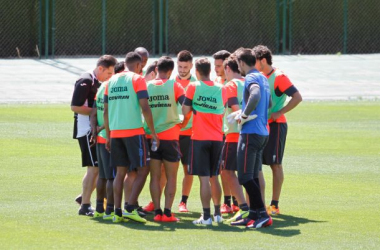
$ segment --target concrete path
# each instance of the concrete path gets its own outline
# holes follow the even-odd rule
[[[380,99],[380,54],[371,54],[367,55],[343,55],[307,56],[274,56],[274,65],[283,70],[300,91],[305,100],[338,100],[361,99]],[[0,59],[0,74],[2,78],[0,85],[3,92],[0,99],[0,103],[33,103],[37,102],[60,103],[70,103],[74,82],[82,72],[94,68],[96,64],[97,58],[63,58],[52,60],[14,59]],[[212,72],[212,80],[216,73]]]

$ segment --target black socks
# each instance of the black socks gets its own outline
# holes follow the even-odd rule
[[[96,211],[99,213],[104,213],[104,199],[100,200],[97,200],[96,203]]]
[[[276,207],[274,208],[278,208],[278,205],[279,201],[272,200],[270,206],[272,206],[272,205]]]
[[[220,206],[221,205],[214,205],[215,212],[214,213],[215,217],[217,215],[221,215]]]
[[[231,196],[224,196],[224,204],[228,205],[230,208],[231,204]]]
[[[210,212],[210,208],[203,208],[203,218],[204,220],[208,220],[211,216]]]
[[[182,197],[181,202],[185,203],[186,205],[188,197],[189,196],[182,195]]]

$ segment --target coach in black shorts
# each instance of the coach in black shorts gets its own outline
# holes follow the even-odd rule
[[[97,90],[101,82],[108,80],[114,73],[114,67],[117,62],[115,58],[109,55],[105,55],[99,58],[95,69],[82,74],[75,84],[74,90],[71,103],[71,109],[74,113],[74,129],[73,138],[78,140],[81,151],[82,159],[82,166],[87,167],[87,171],[83,179],[82,186],[83,186],[81,198],[81,207],[79,210],[79,215],[93,216],[93,210],[90,205],[91,194],[94,189],[96,179],[98,175],[97,162],[95,147],[90,147],[91,130],[90,123],[90,116]]]

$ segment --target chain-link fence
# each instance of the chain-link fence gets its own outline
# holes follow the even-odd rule
[[[242,0],[238,1],[222,0],[193,0],[191,5],[186,1],[182,1],[168,0],[168,34],[167,45],[169,53],[176,53],[183,49],[187,49],[195,54],[212,54],[221,49],[232,51],[240,47],[252,47],[257,44],[266,44],[272,48],[276,48],[276,1]]]
[[[252,47],[258,44],[266,44],[275,54],[376,53],[380,53],[380,5],[379,0],[268,0],[206,0],[87,0],[0,0],[0,58],[34,57],[51,58],[55,56],[97,56],[105,53],[121,56],[139,46],[146,47],[153,55],[175,54],[184,49],[190,50],[195,55],[210,55],[221,49],[232,51],[239,47]]]
[[[41,13],[39,13],[39,0],[11,0],[13,1],[0,0],[0,58],[9,57],[37,57],[38,53],[37,49],[39,42],[39,18]]]

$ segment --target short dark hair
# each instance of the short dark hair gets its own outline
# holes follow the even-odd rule
[[[186,50],[183,50],[179,52],[177,56],[177,60],[181,62],[190,62],[188,61],[192,62],[193,60],[193,56],[190,52]]]
[[[268,64],[268,65],[272,65],[272,53],[270,49],[266,46],[262,45],[257,45],[252,49],[254,53],[256,58],[260,60],[265,58]]]
[[[124,71],[125,67],[125,66],[124,62],[118,62],[115,66],[114,71],[116,72],[114,73],[119,73],[123,71]]]
[[[256,59],[254,54],[252,50],[247,48],[246,48],[239,50],[236,54],[236,56],[238,61],[242,61],[248,65],[249,66],[255,66],[256,62]]]
[[[161,57],[160,57],[157,63],[157,67],[159,72],[165,72],[163,73],[169,72],[169,71],[174,69],[174,62],[171,57],[167,56],[163,56]]]
[[[102,56],[98,59],[96,67],[101,66],[105,68],[113,67],[115,66],[117,62],[116,58],[110,55],[104,55]]]
[[[225,70],[227,66],[234,72],[236,73],[240,73],[238,66],[237,59],[236,61],[236,56],[231,56],[234,54],[230,54],[232,55],[226,59],[223,63],[223,66]]]
[[[148,66],[145,74],[147,75],[154,71],[154,72],[156,71],[157,63],[159,61],[155,61]]]
[[[195,67],[197,71],[198,71],[200,75],[205,76],[209,76],[209,75],[211,71],[211,65],[210,61],[206,58],[200,58],[195,61]]]
[[[130,52],[126,54],[125,62],[127,65],[130,64],[137,62],[142,62],[142,57],[136,52]]]
[[[231,53],[225,50],[221,50],[219,51],[214,54],[213,55],[214,60],[216,60],[220,59],[224,61],[227,58],[231,55]]]

